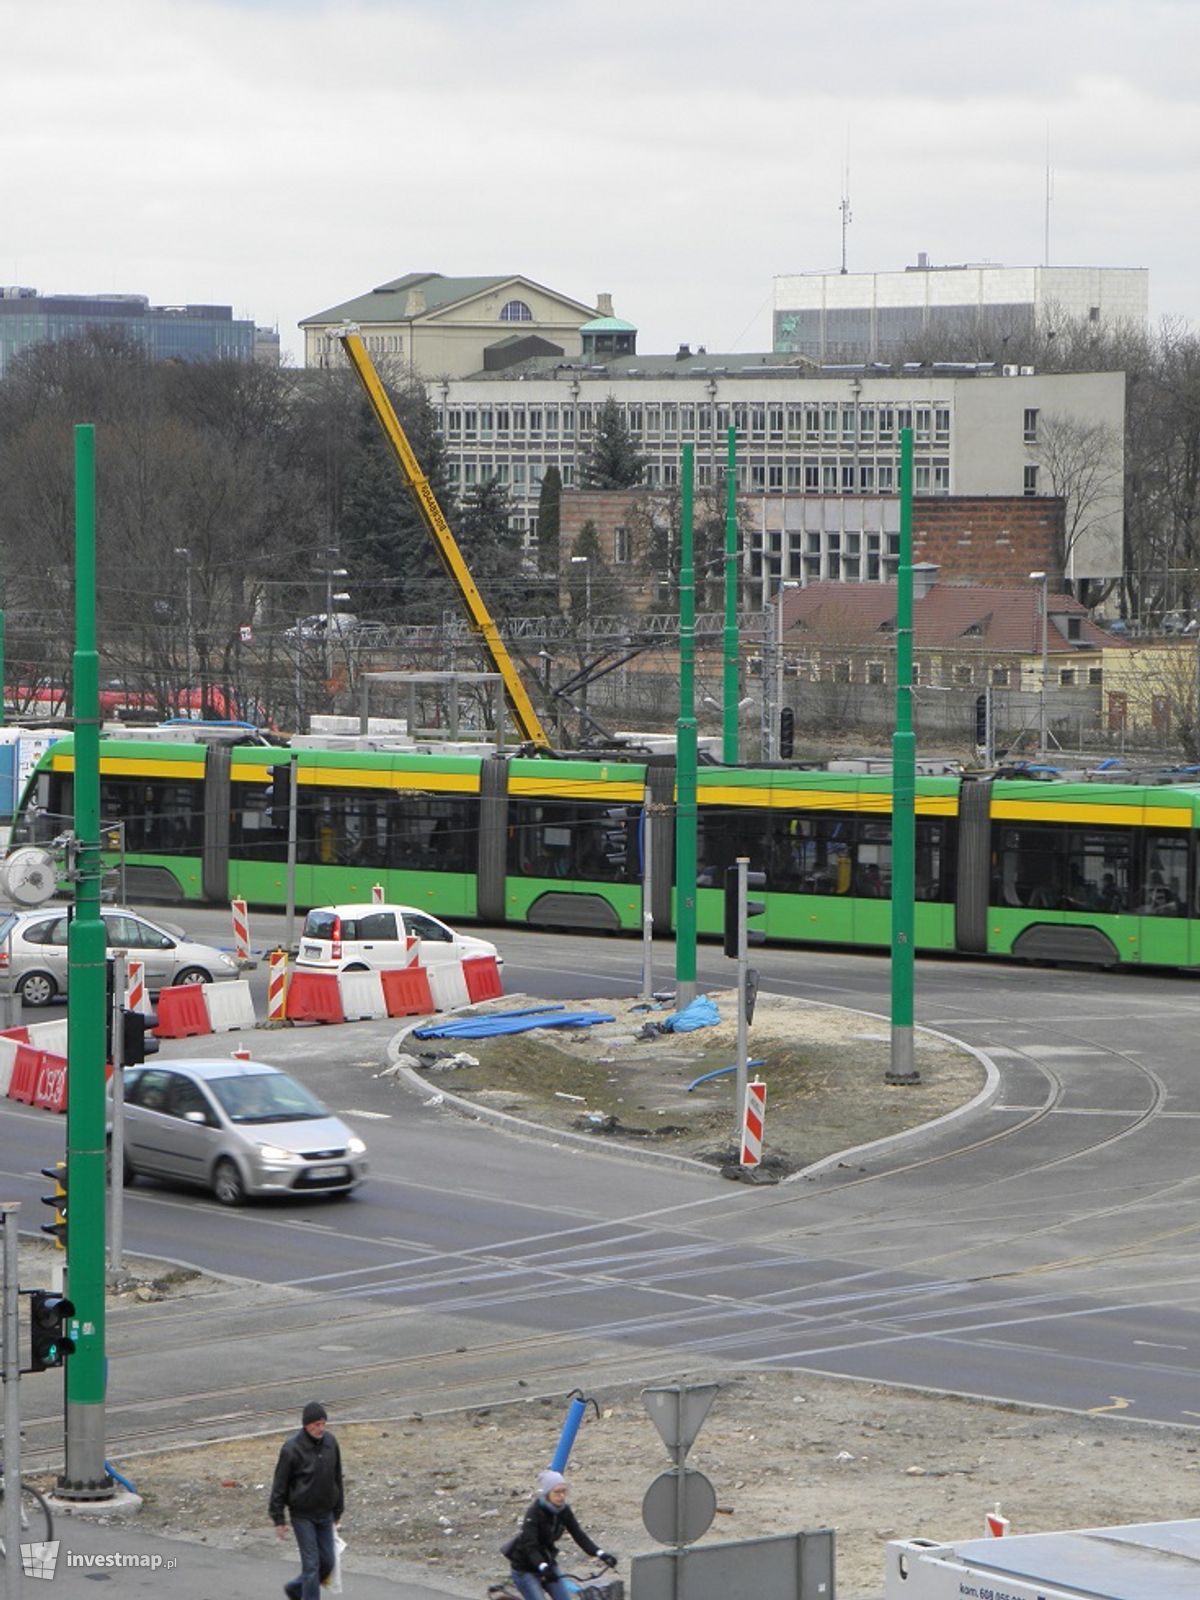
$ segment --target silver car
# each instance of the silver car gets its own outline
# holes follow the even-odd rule
[[[179,930],[152,921],[124,907],[102,907],[108,955],[121,948],[143,963],[147,988],[152,993],[168,986],[196,984],[238,976],[235,958],[210,945],[194,942]],[[0,979],[30,1007],[43,1007],[66,992],[68,979],[68,916],[62,908],[7,915],[0,923]]]
[[[367,1170],[364,1142],[291,1076],[263,1063],[228,1058],[146,1065],[126,1072],[123,1136],[123,1177],[128,1184],[142,1174],[208,1187],[222,1205],[237,1206],[250,1196],[326,1194],[346,1195],[364,1180]]]

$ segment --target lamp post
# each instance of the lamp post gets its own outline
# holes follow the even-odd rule
[[[767,664],[764,659],[764,701],[767,705],[767,724],[764,745],[764,759],[775,760],[779,753],[779,718],[783,704],[784,682],[784,656],[783,649],[784,627],[784,592],[801,586],[796,580],[786,580],[781,577],[775,593],[775,615],[773,621],[771,642],[773,657],[768,674]]]
[[[584,570],[585,600],[585,612],[583,638],[584,677],[581,689],[580,704],[583,715],[580,732],[581,741],[586,732],[586,717],[588,706],[588,683],[586,673],[592,644],[591,601],[591,564],[589,555],[575,555],[570,558],[573,565],[582,565]]]
[[[327,682],[332,676],[333,606],[335,602],[349,600],[349,595],[345,593],[334,594],[333,590],[334,580],[347,577],[348,570],[340,567],[327,566],[325,573],[326,582],[325,635],[325,677]],[[336,558],[337,551],[329,551],[328,556]]]
[[[190,547],[175,547],[174,554],[184,559],[185,564],[185,666],[186,688],[189,697],[188,704],[188,715],[191,716],[190,694],[193,686],[192,649],[193,618],[192,603],[192,567]]]
[[[1044,758],[1047,753],[1047,704],[1046,699],[1048,675],[1048,573],[1044,571],[1034,571],[1029,574],[1030,580],[1041,583],[1040,605],[1041,611],[1041,680],[1039,702],[1039,756]]]

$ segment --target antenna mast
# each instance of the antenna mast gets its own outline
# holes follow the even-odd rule
[[[1049,126],[1047,123],[1046,132],[1045,193],[1044,243],[1043,267],[1049,267],[1050,261],[1051,207],[1053,192]]]
[[[847,229],[852,219],[849,194],[849,147],[847,138],[847,151],[844,172],[843,192],[839,208],[841,215],[841,275],[847,274]]]

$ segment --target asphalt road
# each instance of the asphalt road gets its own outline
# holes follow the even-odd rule
[[[280,1426],[314,1385],[342,1416],[401,1415],[627,1380],[667,1380],[742,1364],[816,1370],[990,1397],[1193,1424],[1200,1419],[1199,1186],[1194,1148],[1200,1113],[1193,1049],[1200,995],[1195,979],[937,961],[918,963],[917,1018],[989,1053],[1001,1076],[992,1104],[910,1141],[774,1190],[756,1190],[616,1156],[523,1140],[433,1109],[380,1073],[392,1024],[257,1034],[255,1052],[295,1072],[366,1137],[374,1169],[369,1183],[351,1200],[224,1211],[206,1198],[142,1183],[127,1195],[127,1246],[261,1283],[261,1289],[232,1286],[202,1305],[162,1302],[113,1325],[109,1451]],[[632,992],[641,985],[638,942],[505,932],[506,987],[558,999]],[[879,956],[759,951],[766,989],[886,1014],[889,967]],[[0,1161],[10,1195],[36,1205],[37,1167],[61,1154],[62,1123],[8,1104],[0,1113]],[[31,1457],[57,1447],[56,1396],[45,1378],[24,1391]],[[731,970],[715,945],[701,948],[701,983],[728,984]],[[178,1054],[224,1054],[227,1040],[173,1044]],[[670,948],[658,948],[659,984],[669,984]]]

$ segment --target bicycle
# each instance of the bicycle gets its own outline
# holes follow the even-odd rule
[[[563,1572],[560,1576],[567,1585],[573,1600],[624,1600],[624,1582],[606,1565],[602,1564],[582,1576]],[[487,1591],[488,1600],[523,1600],[509,1577],[502,1581],[489,1585]]]
[[[50,1542],[53,1537],[53,1519],[49,1505],[42,1493],[31,1484],[23,1480],[21,1484],[20,1509],[20,1540],[21,1544]],[[4,1508],[4,1484],[0,1478],[0,1560],[6,1559]],[[3,1462],[0,1462],[0,1474],[3,1474]]]

